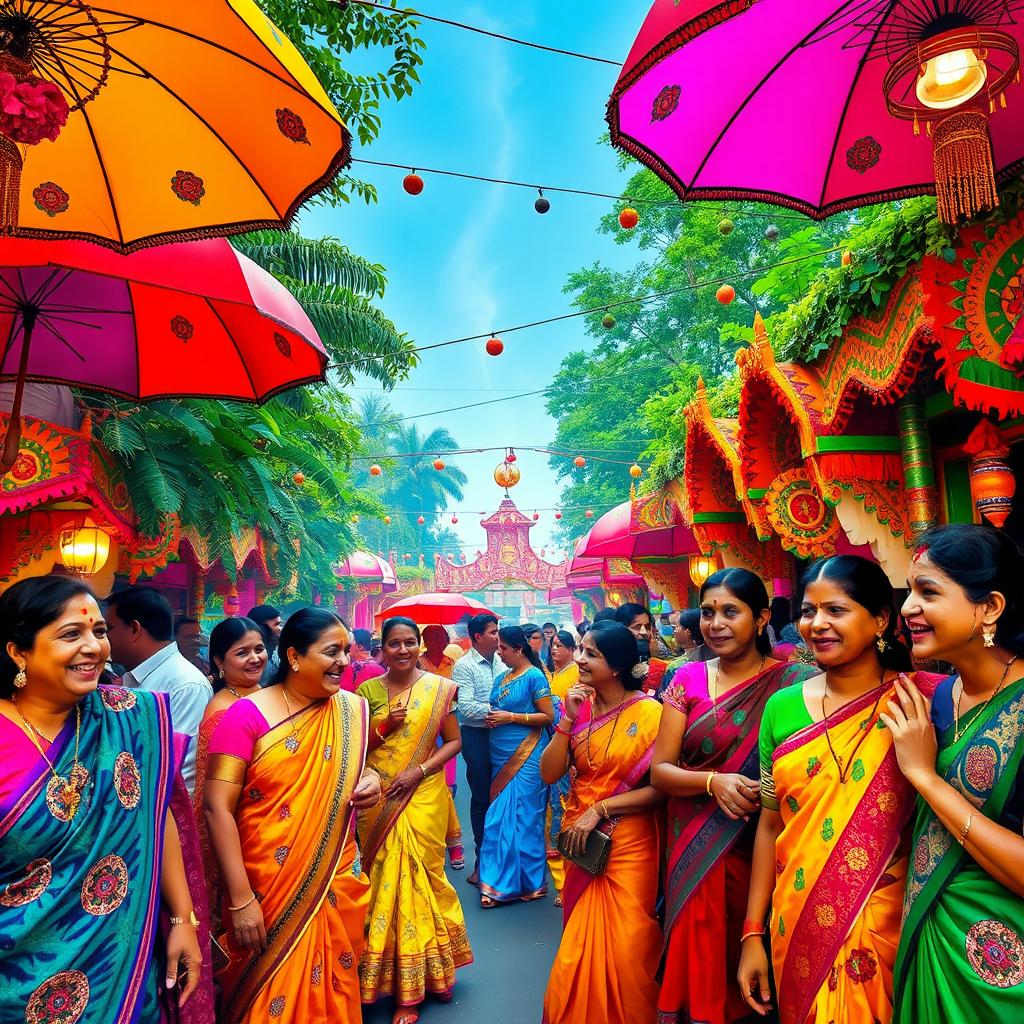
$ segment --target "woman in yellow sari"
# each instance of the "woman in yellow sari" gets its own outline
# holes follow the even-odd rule
[[[210,740],[204,804],[210,837],[218,861],[226,897],[222,920],[230,923],[226,938],[229,961],[220,976],[223,992],[220,1020],[228,1024],[251,1024],[277,1018],[293,1021],[358,1021],[361,1015],[357,967],[362,945],[368,882],[360,867],[352,825],[353,811],[379,803],[381,780],[364,766],[369,721],[365,701],[339,690],[341,675],[348,662],[349,634],[337,616],[323,609],[305,608],[288,618],[280,638],[281,661],[272,685],[231,705]]]
[[[420,632],[413,620],[397,617],[386,620],[382,628],[383,657],[388,673],[364,683],[357,692],[369,702],[371,712],[370,765],[380,773],[386,800],[360,816],[359,834],[362,853],[369,872],[371,889],[366,948],[359,968],[363,1003],[371,1003],[383,995],[395,995],[394,1024],[414,1024],[427,991],[443,1002],[451,1001],[456,969],[472,961],[461,904],[444,871],[448,794],[443,767],[462,747],[455,713],[456,686],[445,679],[419,670]]]
[[[799,629],[824,672],[774,694],[766,704],[760,728],[761,812],[755,843],[738,978],[742,996],[762,1016],[771,1011],[764,924],[771,904],[770,941],[781,1024],[889,1024],[893,1014],[893,972],[908,865],[909,823],[914,804],[913,791],[899,770],[891,734],[879,720],[901,671],[910,667],[909,654],[895,636],[892,587],[878,564],[856,556],[838,556],[817,561],[804,577]],[[929,692],[937,679],[918,672],[916,684]]]
[[[574,659],[577,644],[572,634],[564,630],[557,630],[550,640],[549,653],[550,685],[552,696],[556,701],[556,722],[569,692],[579,681],[579,669]],[[565,862],[556,847],[556,837],[561,830],[564,807],[569,795],[569,779],[567,773],[555,784],[549,787],[549,804],[546,822],[546,854],[548,866],[556,891],[554,905],[560,908],[563,904],[563,892],[565,877]]]
[[[622,624],[601,622],[584,636],[577,659],[581,680],[566,696],[565,713],[541,759],[542,778],[551,786],[572,769],[570,794],[564,811],[561,845],[570,860],[581,858],[595,829],[612,840],[605,868],[595,875],[573,862],[567,868],[564,892],[564,930],[544,999],[544,1024],[591,1024],[601,1020],[618,1024],[653,1024],[659,987],[655,979],[662,934],[655,916],[660,848],[661,796],[649,785],[648,777],[661,715],[661,704],[638,691],[643,679],[635,636]],[[590,704],[590,715],[580,715],[581,708]]]

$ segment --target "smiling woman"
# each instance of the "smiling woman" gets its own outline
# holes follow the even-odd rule
[[[71,1019],[105,1020],[160,1019],[159,996],[165,991],[184,1005],[200,986],[202,958],[177,828],[169,810],[176,767],[167,695],[97,686],[109,654],[106,626],[94,595],[80,580],[49,575],[17,582],[0,597],[0,802],[0,921],[7,940],[0,954],[0,1019],[47,1020],[55,1003]],[[158,958],[152,954],[161,899],[171,915],[172,926]]]

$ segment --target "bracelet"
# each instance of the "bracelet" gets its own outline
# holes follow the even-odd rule
[[[764,922],[752,919],[746,919],[743,923],[741,931],[741,935],[745,937],[749,934],[756,933],[760,935],[764,935],[765,929]]]
[[[964,846],[968,835],[971,829],[974,820],[978,813],[974,810],[969,816],[958,837],[958,841],[961,846]]]
[[[712,796],[711,784],[713,777],[718,773],[714,770],[710,770],[708,774],[706,782],[706,789],[707,795]]]
[[[763,938],[765,932],[763,928],[759,930],[749,931],[744,932],[741,936],[741,944],[749,938],[754,937]]]
[[[555,728],[555,732],[564,736],[568,738],[571,737],[571,732],[561,729],[561,720]]]
[[[428,771],[427,773],[426,763],[421,763],[420,767],[422,774],[423,779],[427,778]]]
[[[189,913],[187,918],[172,916],[169,919],[169,923],[173,926],[179,926],[188,923],[194,928],[198,928],[200,922],[199,921],[193,909]]]
[[[606,800],[601,800],[596,806],[602,817],[606,819],[610,819],[611,815],[608,809]]]
[[[382,742],[386,741],[386,734],[381,732],[381,722],[375,727],[374,731],[377,736]]]
[[[238,906],[229,906],[228,909],[231,912],[238,912],[247,908],[253,902],[256,900],[256,895],[254,892],[250,899],[244,903]]]

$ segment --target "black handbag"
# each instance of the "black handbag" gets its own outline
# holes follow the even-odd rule
[[[579,854],[571,854],[567,852],[568,832],[560,832],[556,839],[556,848],[563,858],[594,876],[601,874],[605,868],[610,854],[612,838],[596,827],[588,836],[583,852]]]

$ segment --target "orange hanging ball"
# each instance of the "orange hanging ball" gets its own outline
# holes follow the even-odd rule
[[[592,518],[594,514],[592,510],[588,509],[587,509],[584,514],[587,519]]]
[[[409,194],[415,196],[421,194],[424,188],[424,180],[417,174],[414,171],[403,178],[403,188]]]
[[[577,456],[574,460],[574,464],[579,468],[585,467],[586,463],[586,459],[582,456]]]
[[[491,337],[486,343],[485,348],[488,355],[495,356],[500,355],[504,349],[504,344],[498,337]]]
[[[369,471],[370,475],[374,477],[379,477],[382,473],[382,467],[376,464],[370,465]]]
[[[300,487],[304,484],[305,480],[305,475],[301,472],[296,472],[293,476],[293,481],[295,485]]]
[[[625,207],[619,212],[618,219],[621,227],[626,230],[632,230],[638,223],[639,219],[639,215],[637,210],[631,207]]]
[[[734,301],[736,294],[734,287],[727,284],[723,284],[716,290],[716,298],[718,302],[724,305],[728,305]]]
[[[629,470],[630,475],[635,479],[640,477],[642,474],[642,468],[637,464],[633,464]]]
[[[438,458],[433,461],[433,466],[436,471],[442,471],[445,469],[445,465],[444,461]]]
[[[841,259],[842,266],[847,267],[853,264],[853,256],[852,252],[848,251],[843,251]]]
[[[390,516],[391,515],[385,515],[383,519],[383,521],[386,525],[390,525],[392,520]]]

